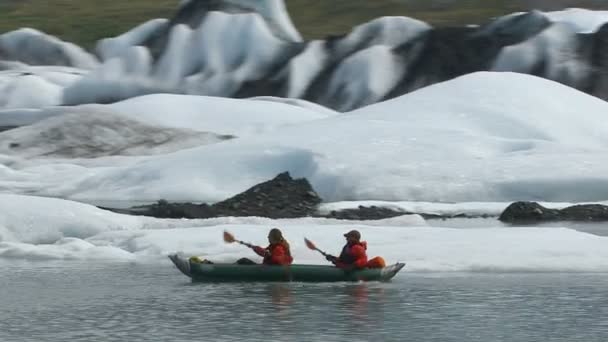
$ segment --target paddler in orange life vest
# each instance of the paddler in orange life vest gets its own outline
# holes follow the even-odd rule
[[[255,253],[264,258],[263,260],[263,264],[268,265],[290,265],[293,261],[290,251],[290,247],[288,242],[284,238],[281,231],[277,228],[270,229],[268,236],[269,244],[266,248],[255,246],[253,249]]]
[[[339,257],[337,257],[330,255],[326,256],[326,259],[331,262],[339,268],[348,269],[377,268],[385,267],[385,260],[381,257],[375,257],[368,261],[368,258],[366,252],[367,248],[367,244],[365,241],[361,241],[361,235],[359,231],[356,230],[352,230],[343,235],[345,236],[347,242],[342,251]]]
[[[367,245],[365,241],[360,241],[361,235],[359,231],[355,230],[352,230],[343,235],[345,236],[347,242],[338,258],[329,254],[326,259],[335,265],[340,268],[365,268],[367,264],[367,255],[366,253]]]

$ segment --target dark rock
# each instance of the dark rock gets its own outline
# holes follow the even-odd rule
[[[399,216],[408,215],[419,215],[427,220],[442,220],[454,218],[486,218],[490,216],[486,215],[478,215],[478,216],[463,214],[447,215],[443,215],[424,213],[417,213],[383,207],[373,206],[368,207],[364,206],[359,206],[358,208],[346,209],[336,211],[332,211],[326,215],[319,215],[317,216],[322,217],[346,220],[358,220],[362,221],[369,220],[377,220],[386,219]]]
[[[587,55],[591,62],[591,68],[593,71],[593,77],[588,77],[588,83],[582,86],[581,90],[608,101],[608,23],[601,26],[599,30],[593,34],[588,35],[586,40],[584,40],[583,45],[587,47],[588,54]]]
[[[508,206],[499,217],[499,220],[505,222],[532,222],[554,220],[559,220],[559,210],[546,208],[535,202],[526,202],[522,201],[520,202],[515,202]]]
[[[563,220],[574,221],[608,221],[608,206],[595,204],[590,204],[586,205],[577,205],[565,208],[559,211]]]
[[[506,208],[500,216],[499,220],[504,222],[519,223],[533,222],[554,221],[608,221],[608,206],[595,204],[581,205],[576,205],[559,210],[546,208],[535,202],[514,202]]]
[[[213,205],[186,203],[170,203],[165,200],[159,200],[156,204],[125,209],[108,209],[117,212],[128,214],[151,216],[161,218],[207,218],[227,216],[256,216],[274,218],[293,218],[311,216],[316,212],[318,204],[321,203],[321,199],[312,188],[309,182],[305,179],[294,179],[286,172],[280,174],[272,180],[256,185],[248,190],[231,198]]]
[[[309,182],[305,179],[293,179],[288,172],[280,174],[273,179],[269,181],[256,185],[248,190],[229,199],[215,204],[212,207],[219,216],[240,216],[235,208],[241,209],[246,212],[249,216],[259,216],[273,218],[294,218],[298,217],[311,216],[316,212],[317,206],[321,203],[321,199],[312,188]]]
[[[210,206],[206,204],[180,203],[169,203],[168,201],[161,199],[156,204],[134,207],[130,209],[124,209],[120,211],[116,210],[112,210],[122,213],[134,215],[150,216],[160,218],[187,218],[191,219],[198,218],[209,218],[217,216]]]
[[[0,132],[6,131],[16,128],[20,127],[18,126],[0,126]]]
[[[411,214],[411,213],[401,211],[397,211],[392,209],[382,207],[372,206],[370,207],[360,206],[356,209],[346,209],[338,211],[332,211],[327,215],[325,217],[344,220],[377,220],[395,217],[404,215]]]

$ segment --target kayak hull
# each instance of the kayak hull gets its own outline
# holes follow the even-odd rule
[[[382,268],[355,270],[343,270],[333,266],[311,265],[300,265],[280,266],[258,265],[218,264],[202,263],[187,259],[183,259],[176,255],[170,255],[169,257],[180,271],[191,278],[193,282],[346,282],[369,281],[390,281],[406,264],[399,263]]]

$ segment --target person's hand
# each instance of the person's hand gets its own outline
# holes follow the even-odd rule
[[[255,246],[253,249],[257,254],[261,255],[265,255],[268,251],[266,249],[259,246]]]
[[[337,261],[337,257],[331,255],[327,255],[326,258],[326,260],[331,261],[329,262],[335,263]]]

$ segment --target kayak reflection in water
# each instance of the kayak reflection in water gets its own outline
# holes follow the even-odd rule
[[[269,245],[265,248],[258,246],[252,246],[253,251],[260,256],[263,257],[263,264],[268,265],[291,265],[293,261],[290,250],[290,246],[286,239],[283,236],[281,231],[277,228],[274,228],[269,231],[268,237]],[[254,264],[256,263],[247,258],[242,258],[237,261],[237,264],[245,265],[250,264]]]
[[[365,241],[361,241],[361,235],[359,231],[356,230],[352,230],[343,235],[345,236],[347,242],[338,258],[332,255],[327,255],[326,259],[331,262],[339,268],[348,269],[379,268],[385,267],[385,261],[380,257],[376,257],[368,261],[368,258],[366,252],[367,248],[367,244]]]

